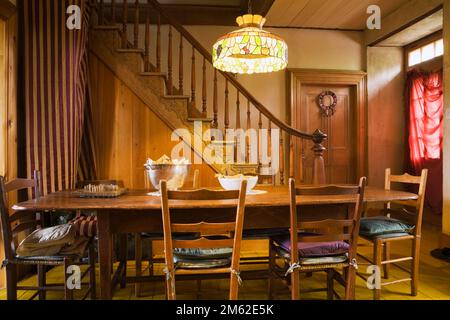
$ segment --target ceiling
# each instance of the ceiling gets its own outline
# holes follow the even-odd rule
[[[192,5],[213,6],[240,6],[240,0],[213,0],[215,1],[207,0],[158,0],[160,4],[184,5]]]
[[[410,26],[397,33],[386,39],[377,44],[377,46],[392,46],[396,47],[403,46],[407,45],[436,32],[443,29],[443,10],[441,9],[425,18]]]
[[[409,0],[275,0],[267,15],[267,26],[288,27],[317,28],[355,30],[362,30],[366,28],[366,21],[369,15],[366,12],[368,5],[376,5],[380,6],[382,17],[388,15]]]
[[[236,17],[248,12],[248,3],[251,1],[252,5],[252,11],[256,14],[261,14],[265,17],[275,0],[162,0],[157,0],[168,13],[182,25],[213,25],[236,26]],[[105,8],[105,17],[107,18],[111,11],[111,0],[104,0]],[[116,15],[122,15],[122,5],[117,5],[124,2],[121,0],[116,0],[116,11]],[[141,8],[150,7],[147,0],[138,0],[141,5]],[[145,10],[140,10],[140,19],[141,23],[145,23]],[[134,17],[133,10],[128,10],[129,21],[133,21]],[[129,6],[134,6],[134,1],[128,0]]]

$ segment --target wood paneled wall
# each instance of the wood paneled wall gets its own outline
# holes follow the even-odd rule
[[[16,87],[17,79],[17,15],[13,14],[7,21],[0,19],[0,175],[4,175],[7,180],[17,177],[17,93]],[[4,271],[0,270],[0,288],[4,287],[5,281]],[[0,261],[2,261],[4,256],[3,249],[3,243],[0,234]],[[16,199],[15,195],[10,195],[9,200],[10,203],[15,203]]]
[[[90,53],[90,76],[94,133],[98,174],[98,179],[119,179],[124,181],[126,188],[143,188],[145,183],[143,166],[147,158],[157,159],[164,154],[171,155],[172,147],[178,143],[171,141],[172,130],[121,81],[112,72],[107,66],[94,55]],[[214,171],[206,164],[193,166],[192,173],[196,169],[200,169],[200,186],[217,186],[217,182],[214,176]]]

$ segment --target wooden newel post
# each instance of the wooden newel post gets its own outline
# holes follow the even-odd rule
[[[314,152],[313,175],[313,184],[325,184],[326,182],[325,168],[323,155],[326,148],[322,145],[323,141],[327,138],[327,135],[322,132],[318,129],[313,133],[313,139],[314,145],[312,149]]]

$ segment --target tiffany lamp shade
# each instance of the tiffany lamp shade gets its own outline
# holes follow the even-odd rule
[[[213,47],[213,64],[216,69],[226,72],[241,74],[266,73],[279,71],[287,68],[288,58],[288,49],[287,45],[282,38],[262,29],[265,20],[262,16],[249,14],[237,18],[236,20],[241,29],[228,33],[217,40]]]

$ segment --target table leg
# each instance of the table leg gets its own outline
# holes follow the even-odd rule
[[[121,234],[119,235],[120,243],[120,263],[123,265],[123,269],[120,280],[120,286],[121,288],[125,288],[126,286],[127,266],[128,246],[127,241],[127,234]]]
[[[106,211],[100,210],[97,212],[98,226],[98,250],[99,258],[100,280],[100,298],[103,300],[109,300],[112,298],[111,281],[111,245],[112,235],[110,229],[110,214]]]

